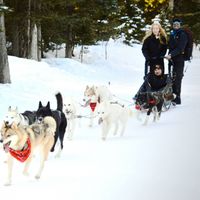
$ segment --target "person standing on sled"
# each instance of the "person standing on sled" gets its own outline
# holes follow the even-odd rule
[[[171,79],[169,78],[168,74],[164,74],[163,71],[163,66],[160,64],[155,64],[154,67],[153,73],[148,73],[142,85],[138,91],[133,99],[137,101],[137,98],[139,98],[139,94],[145,92],[151,92],[160,91],[169,83],[171,83]],[[173,94],[172,97],[170,98],[173,98]]]
[[[165,31],[162,27],[159,22],[154,22],[151,27],[149,31],[146,34],[143,40],[142,51],[143,54],[145,58],[145,70],[144,75],[146,76],[148,72],[153,73],[153,69],[155,65],[155,64],[159,63],[161,64],[163,73],[164,73],[164,57],[166,53],[167,49],[167,36]],[[148,70],[148,68],[150,65],[150,70]]]
[[[173,83],[173,93],[177,94],[176,95],[176,99],[175,97],[174,102],[177,104],[181,104],[181,89],[182,81],[184,70],[184,51],[186,47],[188,39],[187,40],[187,36],[183,29],[181,27],[181,20],[179,19],[174,19],[173,22],[173,29],[171,32],[169,42],[169,54],[165,57],[169,60],[172,60],[173,64],[173,72],[172,70],[174,82]]]

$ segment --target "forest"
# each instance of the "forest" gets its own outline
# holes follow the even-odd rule
[[[65,57],[70,59],[73,55],[73,50],[76,45],[92,45],[96,44],[100,41],[107,41],[111,38],[116,39],[120,37],[124,37],[124,43],[131,46],[135,43],[141,43],[147,27],[152,23],[152,19],[157,16],[161,20],[160,22],[169,34],[171,21],[175,17],[183,19],[183,24],[192,30],[194,37],[194,43],[200,44],[200,24],[199,20],[200,14],[200,0],[193,0],[189,1],[185,0],[100,0],[4,0],[0,0],[0,63],[0,78],[1,82],[9,82],[9,80],[2,81],[3,77],[9,72],[5,70],[6,62],[5,56],[10,55],[40,61],[44,56],[44,52],[51,50],[58,50],[64,43],[65,47]]]

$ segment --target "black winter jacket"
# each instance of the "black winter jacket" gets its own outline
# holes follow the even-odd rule
[[[163,37],[161,38],[163,42],[163,45],[158,38],[157,40],[156,38],[152,33],[152,35],[145,39],[142,47],[142,52],[146,60],[151,60],[160,59],[160,58],[165,56],[167,49],[166,39]]]
[[[139,91],[138,92],[156,91],[162,90],[169,82],[170,84],[170,79],[168,75],[166,74],[159,76],[154,75],[156,74],[149,73],[146,78]]]

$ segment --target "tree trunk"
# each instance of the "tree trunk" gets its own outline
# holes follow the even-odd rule
[[[108,41],[106,41],[105,46],[105,60],[107,60],[108,56],[107,47],[108,45]]]
[[[65,57],[68,58],[72,58],[73,45],[72,42],[73,42],[72,35],[72,29],[71,25],[68,25],[67,34],[67,39],[65,51]]]
[[[30,58],[35,60],[38,61],[38,32],[36,24],[35,23],[31,29],[32,34],[31,35],[30,53],[30,57],[29,55]]]
[[[10,79],[10,75],[8,59],[6,45],[5,28],[4,18],[4,14],[2,13],[0,13],[0,83],[4,83],[3,84],[7,83],[11,83]],[[2,5],[3,4],[3,0],[0,0],[0,4]]]
[[[31,38],[33,31],[34,27],[35,26],[31,27],[31,21],[30,16],[31,18],[30,14],[31,16],[30,12],[31,14],[31,0],[28,0],[28,10],[27,25],[27,58],[31,58],[31,42],[32,44],[31,39]]]
[[[37,33],[38,37],[37,35],[38,39],[38,43],[37,47],[38,51],[37,49],[38,55],[38,61],[41,61],[42,54],[41,51],[42,37],[41,28],[41,24],[38,24],[37,28],[38,27],[37,31],[38,29]]]
[[[15,19],[14,22],[12,24],[12,55],[18,57],[20,56],[19,45],[19,28],[18,23]]]
[[[41,24],[40,20],[37,24],[37,31],[38,29],[37,34],[38,43],[37,47],[38,51],[37,49],[38,55],[38,61],[41,61],[42,55],[41,47],[42,45],[42,35],[41,28]],[[37,7],[36,7],[38,12],[41,12],[41,0],[38,0],[36,3]]]
[[[174,0],[169,0],[169,7],[170,11],[173,11],[174,7]]]

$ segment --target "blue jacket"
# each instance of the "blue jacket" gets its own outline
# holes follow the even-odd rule
[[[172,30],[170,35],[169,44],[169,54],[171,54],[172,59],[178,57],[182,56],[183,58],[185,48],[188,40],[187,37],[187,36],[183,29],[179,29],[177,30]]]

